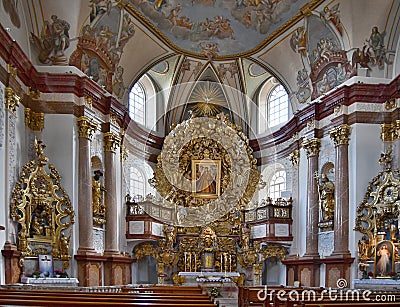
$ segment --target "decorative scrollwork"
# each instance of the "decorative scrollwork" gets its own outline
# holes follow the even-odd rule
[[[364,199],[357,209],[357,214],[355,230],[359,231],[364,235],[358,243],[359,258],[361,263],[365,263],[369,261],[373,255],[378,253],[380,242],[387,241],[386,246],[390,245],[393,250],[391,251],[394,261],[398,261],[400,258],[398,251],[399,244],[398,222],[400,210],[400,197],[399,193],[400,185],[400,172],[396,169],[392,169],[391,162],[391,146],[387,151],[381,155],[379,161],[384,167],[384,171],[378,173],[369,183]],[[378,270],[380,276],[388,276],[388,272],[383,271],[379,272],[379,268],[376,268],[375,275]]]
[[[18,248],[22,253],[22,257],[35,256],[39,253],[51,253],[55,259],[70,260],[69,242],[71,235],[71,229],[67,235],[66,231],[74,222],[74,214],[69,197],[61,186],[60,181],[61,177],[53,165],[48,164],[48,159],[44,152],[45,145],[40,141],[35,141],[36,159],[29,162],[22,167],[20,177],[13,190],[10,208],[12,218],[19,223],[18,240]],[[46,165],[50,172],[49,174],[45,169]]]
[[[162,152],[159,156],[154,176],[149,182],[164,199],[163,204],[166,208],[176,208],[176,224],[189,227],[209,223],[222,217],[234,208],[238,209],[250,202],[259,184],[260,178],[260,172],[257,167],[257,161],[252,154],[252,150],[249,145],[249,141],[238,126],[231,124],[222,113],[215,118],[192,118],[176,126],[165,139]],[[198,197],[193,191],[193,161],[218,161],[221,165],[220,182],[221,192],[218,198]]]

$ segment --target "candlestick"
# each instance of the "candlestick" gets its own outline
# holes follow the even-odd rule
[[[192,254],[190,251],[189,256],[189,269],[190,273],[192,270],[192,260],[191,262],[192,257],[191,259]]]
[[[185,273],[187,270],[187,266],[186,259],[187,254],[188,253],[184,252],[184,269]]]
[[[194,270],[196,273],[197,269],[197,257],[195,253],[194,255]]]
[[[223,257],[222,254],[221,252],[220,259],[220,272],[222,272],[222,265],[223,267],[222,258]]]
[[[229,256],[229,272],[232,272],[231,263],[231,253]]]

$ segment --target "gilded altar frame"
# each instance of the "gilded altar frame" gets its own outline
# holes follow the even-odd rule
[[[70,242],[72,231],[71,226],[74,222],[74,213],[71,202],[66,192],[61,186],[61,177],[56,169],[53,165],[48,163],[48,158],[44,153],[45,145],[40,141],[35,140],[36,159],[32,160],[23,166],[19,178],[14,187],[10,207],[10,214],[12,219],[18,223],[18,237],[17,246],[22,258],[29,257],[37,257],[41,254],[51,255],[55,259],[66,261],[71,259],[70,250]]]
[[[216,198],[220,196],[221,170],[221,160],[201,159],[200,160],[194,159],[191,164],[192,170],[192,192],[194,197],[199,198]],[[203,185],[206,184],[206,186]]]

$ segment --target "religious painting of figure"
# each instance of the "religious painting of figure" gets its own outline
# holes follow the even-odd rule
[[[221,160],[192,160],[192,190],[195,197],[204,198],[217,198],[220,194],[220,188],[221,166]]]
[[[375,275],[377,278],[382,277],[388,278],[390,277],[390,273],[394,270],[393,255],[393,243],[390,241],[384,240],[377,244],[376,248],[375,257]]]

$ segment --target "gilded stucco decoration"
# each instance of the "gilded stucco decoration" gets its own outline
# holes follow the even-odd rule
[[[42,131],[44,127],[44,113],[40,112],[35,112],[33,111],[29,108],[25,108],[25,125],[34,131]]]
[[[12,88],[8,87],[6,87],[5,90],[5,102],[6,108],[10,110],[13,114],[16,114],[16,111],[20,101],[20,97],[16,94]]]
[[[58,172],[52,164],[48,164],[48,157],[44,154],[45,146],[41,141],[35,140],[36,159],[29,162],[23,166],[18,180],[13,190],[10,208],[11,216],[18,224],[18,248],[21,252],[22,257],[27,257],[36,256],[40,254],[51,254],[55,259],[68,260],[71,258],[70,251],[71,226],[74,222],[74,214],[69,197],[61,186],[60,182],[61,178]]]
[[[392,272],[395,272],[394,263],[400,261],[400,256],[398,250],[400,243],[399,228],[400,198],[399,192],[400,186],[400,173],[398,169],[392,168],[392,147],[390,146],[380,157],[379,162],[384,170],[380,172],[369,182],[366,193],[363,200],[359,205],[357,209],[357,213],[355,230],[361,232],[363,236],[358,243],[359,268],[366,277],[370,271],[375,278],[390,278]]]
[[[219,219],[234,209],[246,204],[250,201],[257,188],[260,178],[260,173],[257,167],[257,162],[253,155],[248,140],[239,127],[230,123],[223,113],[214,118],[203,117],[197,118],[192,118],[177,125],[165,139],[162,151],[158,158],[158,162],[154,175],[150,182],[163,198],[162,205],[169,209],[173,208],[176,214],[174,222],[180,226],[192,226],[203,225]],[[203,189],[202,182],[208,174],[208,187],[214,187],[210,190],[206,189],[207,185]]]

